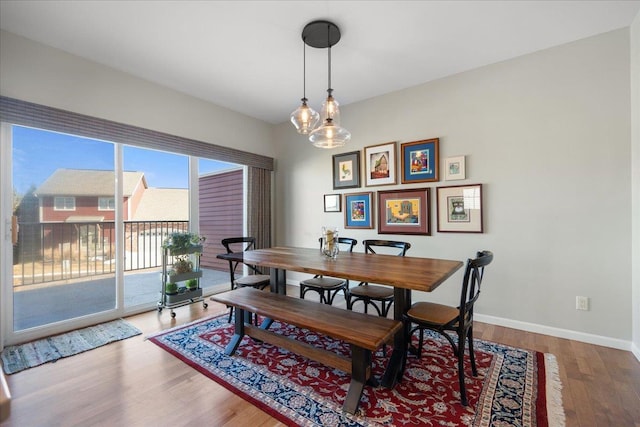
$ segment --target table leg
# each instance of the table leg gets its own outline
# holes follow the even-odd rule
[[[271,292],[279,294],[286,295],[286,270],[277,268],[271,268],[270,271],[271,281],[270,279]]]
[[[394,348],[381,382],[384,387],[393,388],[397,382],[401,381],[404,371],[406,360],[406,344],[405,331],[403,326],[394,336]],[[411,305],[411,290],[395,287],[394,290],[394,319],[401,321],[404,313]]]
[[[270,268],[270,292],[279,294],[286,295],[286,270],[282,269],[274,268]],[[273,319],[265,318],[261,324],[260,328],[265,330],[269,328],[273,322]]]
[[[236,307],[235,310],[235,326],[234,333],[225,349],[225,355],[232,355],[237,349],[241,341],[245,334],[245,321],[250,318],[250,314],[244,310]]]

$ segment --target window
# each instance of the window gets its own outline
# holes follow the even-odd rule
[[[75,211],[76,207],[75,202],[75,197],[54,197],[54,210],[59,211]]]
[[[98,210],[103,211],[111,211],[115,210],[115,198],[111,197],[99,197],[98,204]]]

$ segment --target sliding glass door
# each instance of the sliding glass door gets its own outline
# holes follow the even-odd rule
[[[11,146],[12,217],[15,228],[12,244],[11,288],[8,295],[11,305],[4,304],[11,314],[14,333],[32,329],[45,328],[50,325],[116,310],[116,249],[115,212],[119,207],[115,197],[116,182],[114,144],[76,136],[11,125],[9,142]]]
[[[201,283],[206,294],[228,289],[228,268],[214,257],[223,250],[219,243],[222,238],[244,233],[244,169],[238,165],[20,126],[2,124],[2,158],[12,159],[0,166],[2,180],[3,222],[9,223],[4,234],[13,236],[2,241],[2,318],[8,342],[16,342],[47,335],[154,308],[159,298],[163,240],[171,233],[177,231],[198,231],[200,221],[207,239],[203,261],[204,277]]]

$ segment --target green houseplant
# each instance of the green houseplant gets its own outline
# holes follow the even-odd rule
[[[202,245],[206,238],[196,233],[186,232],[173,232],[165,239],[162,245],[164,249],[169,249],[171,255],[179,255],[191,252],[194,248]]]
[[[178,293],[178,284],[176,283],[166,283],[165,288],[165,293],[169,295],[173,295]]]
[[[188,290],[194,290],[198,288],[198,283],[197,279],[191,279],[187,280],[185,285]]]
[[[163,242],[162,247],[169,251],[170,255],[175,256],[175,260],[168,275],[177,275],[192,272],[194,265],[192,260],[190,254],[197,256],[202,252],[202,244],[206,238],[196,233],[186,232],[172,232]]]

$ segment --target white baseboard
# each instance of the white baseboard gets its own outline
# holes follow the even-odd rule
[[[503,318],[475,313],[473,318],[480,322],[536,333],[588,343],[632,352],[636,358],[640,361],[640,348],[629,341],[603,336],[542,325]],[[299,286],[299,282],[291,280],[286,282],[290,285]]]
[[[619,339],[591,334],[547,326],[525,322],[485,315],[475,313],[474,319],[481,322],[531,332],[593,344],[628,351],[632,350],[632,342]],[[634,352],[637,359],[639,354]]]
[[[634,355],[639,362],[640,360],[640,348],[634,343],[632,343],[632,348],[631,350]]]

